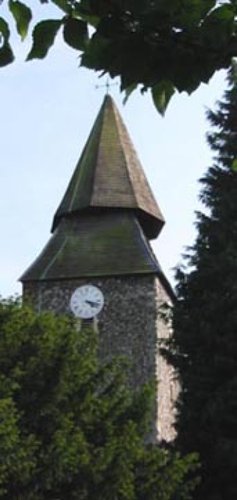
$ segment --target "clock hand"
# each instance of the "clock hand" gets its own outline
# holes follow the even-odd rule
[[[84,301],[92,307],[96,307],[100,305],[100,303],[99,302],[89,301],[91,300],[86,300]]]

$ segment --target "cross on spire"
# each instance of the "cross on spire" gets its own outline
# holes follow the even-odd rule
[[[106,83],[104,84],[99,84],[95,86],[96,89],[103,88],[107,89],[106,90],[106,96],[107,94],[108,96],[109,92],[110,87],[115,86],[119,85],[118,84],[117,82],[111,83],[110,82],[110,77],[108,76],[106,80]]]

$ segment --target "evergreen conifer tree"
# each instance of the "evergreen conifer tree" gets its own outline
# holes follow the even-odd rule
[[[202,481],[194,496],[200,500],[233,500],[237,498],[237,329],[237,126],[237,70],[234,64],[228,75],[228,87],[221,102],[217,103],[217,111],[208,111],[208,119],[213,130],[208,135],[208,142],[215,155],[212,165],[201,180],[202,189],[200,198],[205,207],[205,212],[197,214],[197,237],[194,246],[189,248],[184,260],[184,266],[176,272],[178,298],[174,313],[174,334],[172,356],[181,384],[180,396],[177,406],[177,443],[182,452],[197,451],[200,457]]]

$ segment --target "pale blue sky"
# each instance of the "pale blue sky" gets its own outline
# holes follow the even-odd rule
[[[59,39],[46,60],[25,63],[26,45],[17,44],[17,61],[12,65],[0,70],[1,129],[0,140],[1,155],[0,212],[1,256],[0,294],[4,297],[21,292],[21,287],[17,280],[36,257],[50,237],[50,229],[53,215],[63,195],[102,102],[105,90],[94,88],[99,82],[95,73],[79,68],[77,53],[63,45]],[[166,220],[166,224],[161,234],[154,244],[156,254],[168,278],[173,281],[173,267],[177,265],[185,246],[192,243],[194,236],[194,211],[198,208],[197,199],[199,188],[197,180],[211,163],[212,154],[206,144],[205,136],[208,126],[205,116],[205,107],[213,107],[216,100],[222,97],[224,86],[224,72],[219,72],[209,85],[204,85],[190,97],[185,94],[178,95],[173,98],[165,117],[160,117],[156,111],[149,95],[143,96],[136,92],[124,107],[118,87],[112,87],[111,92],[126,124],[151,186]]]

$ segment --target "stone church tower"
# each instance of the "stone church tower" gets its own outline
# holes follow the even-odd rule
[[[160,314],[162,304],[172,304],[173,292],[151,248],[149,241],[157,237],[164,223],[163,217],[151,191],[127,131],[119,113],[111,97],[106,96],[76,168],[61,203],[54,216],[51,239],[36,260],[21,278],[24,297],[29,298],[38,311],[45,310],[78,315],[82,322],[88,318],[97,317],[100,348],[103,357],[119,354],[125,354],[131,362],[131,382],[134,387],[154,378],[159,381],[154,422],[154,439],[172,439],[174,434],[172,426],[173,418],[173,403],[176,391],[171,369],[160,355],[157,344],[159,339],[165,338],[170,335],[170,328]]]

